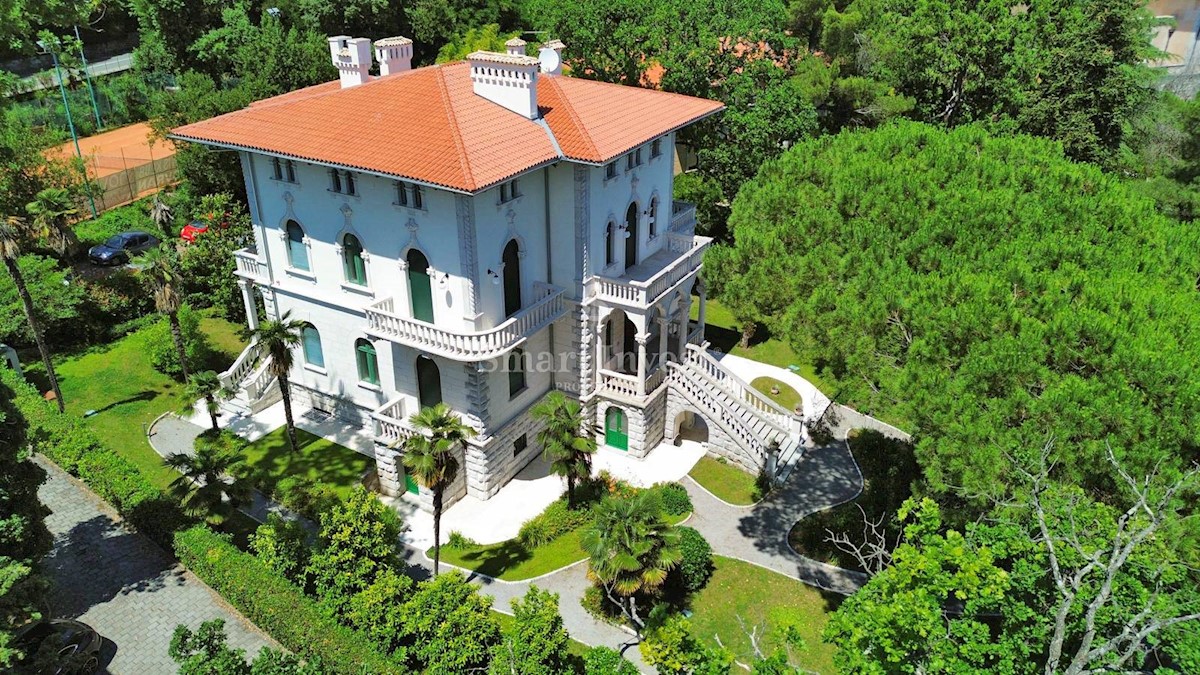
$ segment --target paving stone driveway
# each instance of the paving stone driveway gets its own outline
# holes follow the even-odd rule
[[[44,459],[36,459],[48,472],[48,480],[39,490],[40,500],[53,511],[45,522],[55,538],[54,549],[44,561],[44,570],[52,581],[48,612],[54,618],[75,618],[94,627],[105,639],[100,662],[114,675],[168,675],[178,670],[167,654],[173,628],[181,623],[194,627],[209,619],[224,618],[231,644],[253,655],[263,646],[279,646],[223,601],[215,592],[169,557],[149,539],[124,527],[114,511],[81,483]]]

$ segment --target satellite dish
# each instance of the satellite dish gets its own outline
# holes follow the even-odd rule
[[[561,60],[559,54],[554,50],[543,46],[539,51],[540,70],[544,73],[558,73],[561,66]]]

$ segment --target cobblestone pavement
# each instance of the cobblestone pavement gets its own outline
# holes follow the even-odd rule
[[[36,460],[48,471],[48,481],[38,490],[41,501],[53,511],[45,522],[55,538],[54,549],[44,561],[44,568],[52,583],[48,609],[51,617],[77,619],[94,627],[104,639],[100,662],[114,675],[167,675],[178,670],[167,653],[173,629],[180,623],[195,627],[205,620],[224,618],[231,645],[255,655],[262,646],[279,646],[223,601],[221,597],[147,538],[126,528],[113,510],[84,485],[41,457]]]

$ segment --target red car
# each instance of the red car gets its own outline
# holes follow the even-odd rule
[[[181,239],[189,243],[193,243],[198,235],[208,230],[208,225],[202,221],[194,220],[182,228],[180,235]]]

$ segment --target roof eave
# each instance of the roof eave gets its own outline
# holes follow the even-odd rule
[[[575,157],[564,154],[564,158],[572,161],[593,166],[603,166],[622,156],[638,146],[655,138],[673,133],[681,129],[699,122],[726,109],[726,105],[722,104],[712,110],[697,116],[637,143],[626,148],[602,160],[592,160],[584,158]]]

